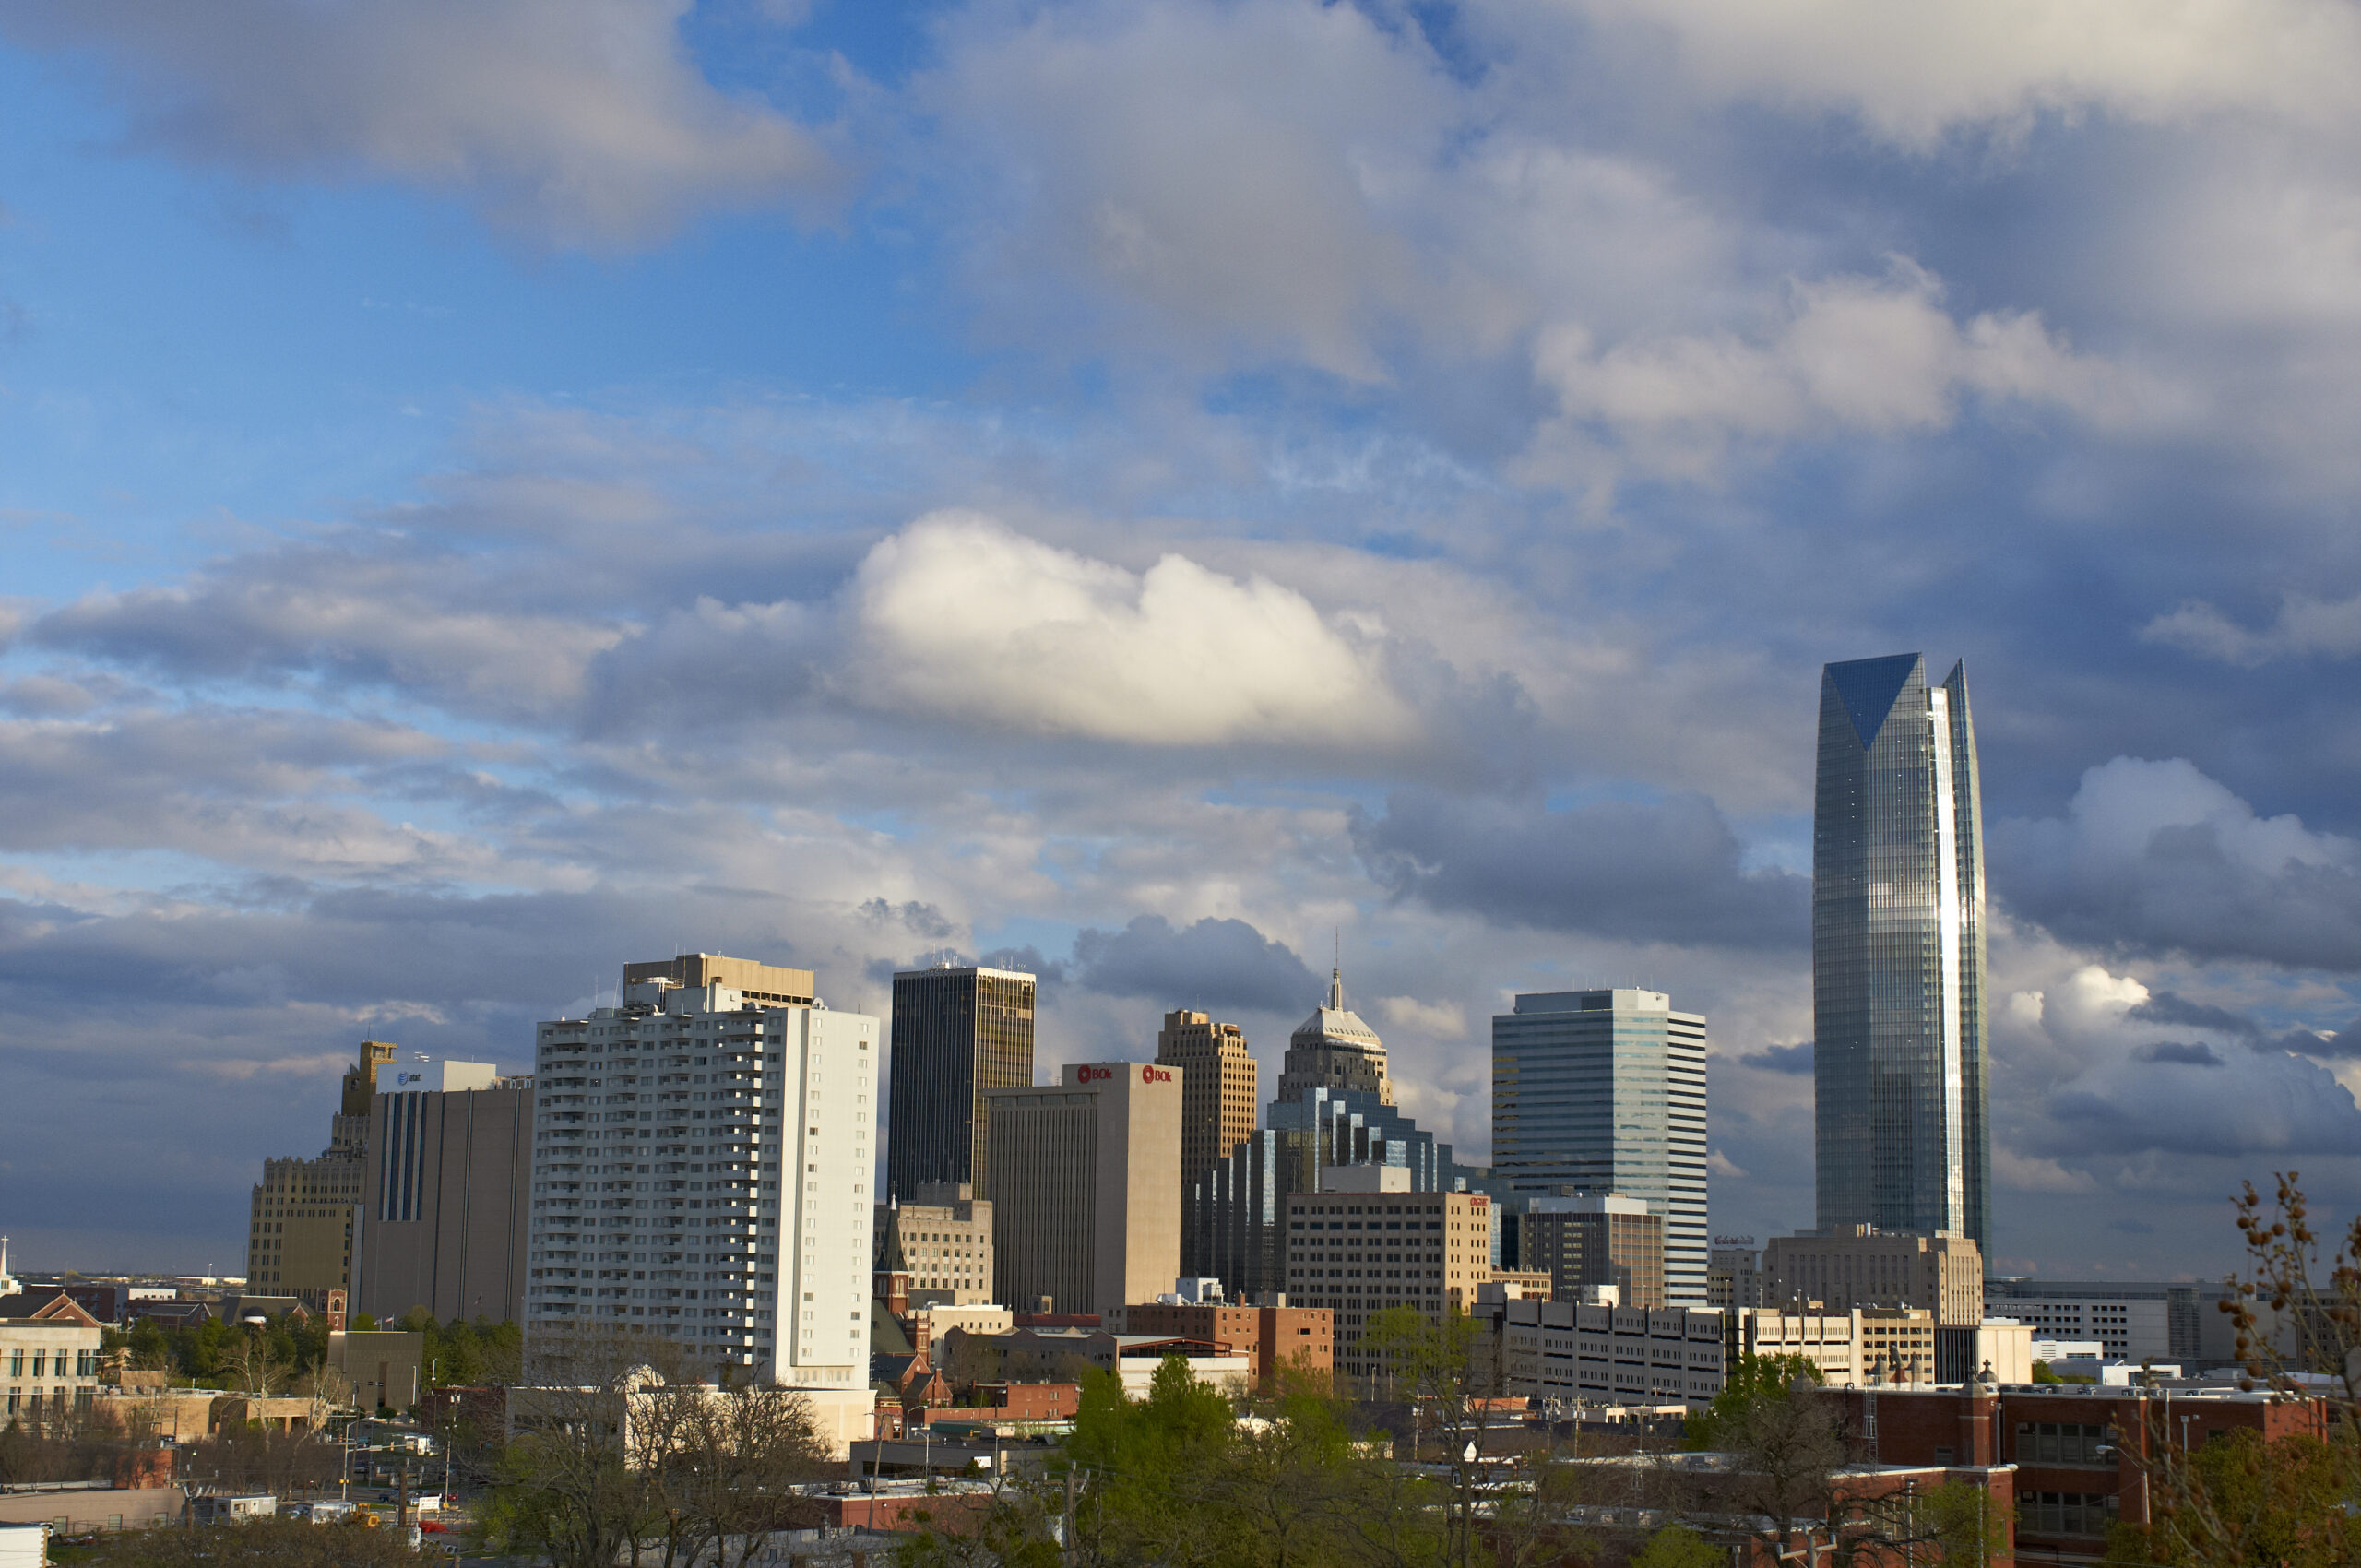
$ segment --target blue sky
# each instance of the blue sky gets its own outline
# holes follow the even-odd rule
[[[229,1263],[258,1159],[321,1144],[338,1067],[362,1036],[522,1067],[531,1025],[681,944],[813,966],[836,1005],[879,1005],[891,968],[932,951],[1028,953],[1048,973],[1043,1062],[1146,1051],[1159,1008],[1197,1001],[1239,1018],[1272,1069],[1340,929],[1350,994],[1391,1044],[1406,1106],[1476,1158],[1489,1145],[1486,1019],[1514,992],[1602,978],[1658,985],[1714,1021],[1714,1229],[1763,1235],[1809,1222],[1809,1099],[1808,951],[1797,921],[1819,665],[1906,648],[1969,664],[1991,815],[1998,1262],[2047,1274],[2217,1274],[2236,1183],[2296,1164],[2340,1210],[2361,1202],[2361,837],[2352,665],[2361,647],[2353,406],[2361,335],[2361,21],[2333,0],[2152,12],[2127,0],[1889,9],[1864,0],[842,5],[841,0],[433,0],[433,4],[0,0],[0,1219],[28,1266]]]

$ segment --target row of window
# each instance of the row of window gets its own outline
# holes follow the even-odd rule
[[[51,1374],[49,1369],[53,1364],[55,1375],[68,1375],[68,1356],[73,1358],[74,1370],[70,1375],[90,1378],[98,1374],[99,1350],[88,1348],[74,1350],[60,1348],[53,1352],[42,1349],[28,1350],[13,1348],[7,1354],[6,1375],[14,1379],[29,1375],[37,1378]]]

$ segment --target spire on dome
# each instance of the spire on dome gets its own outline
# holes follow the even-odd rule
[[[1341,981],[1341,968],[1332,969],[1332,982],[1326,1005],[1331,1011],[1346,1011]]]

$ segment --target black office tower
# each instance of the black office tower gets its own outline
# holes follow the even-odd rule
[[[970,1183],[974,1198],[990,1198],[987,1089],[1027,1086],[1033,1082],[1036,981],[1032,974],[981,968],[943,968],[896,973],[893,989],[887,1185],[894,1201],[914,1201],[919,1184],[939,1182]]]

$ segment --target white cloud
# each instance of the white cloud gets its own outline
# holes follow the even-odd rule
[[[2316,657],[2343,659],[2361,654],[2361,597],[2329,601],[2290,592],[2284,597],[2272,623],[2257,631],[2238,624],[2208,601],[2194,599],[2183,601],[2176,610],[2155,618],[2142,631],[2142,637],[2237,666],[2251,668],[2280,659]]]
[[[2130,422],[2165,400],[2122,370],[2071,351],[2031,313],[1982,313],[1962,325],[1942,308],[1940,282],[1907,259],[1895,258],[1890,277],[1840,276],[1793,286],[1786,310],[1766,330],[1750,338],[1729,331],[1636,338],[1602,349],[1588,327],[1566,321],[1543,329],[1535,346],[1535,376],[1555,395],[1560,415],[1538,434],[1530,467],[1544,472],[1591,448],[1602,435],[1643,467],[1687,475],[1709,470],[1734,441],[1780,439],[1841,428],[1880,434],[1946,427],[1964,397],[2059,407],[2103,423]]]
[[[979,725],[1166,746],[1247,742],[1357,746],[1398,744],[1414,732],[1413,716],[1381,676],[1374,648],[1327,622],[1300,594],[1258,576],[1241,582],[1170,553],[1141,575],[1021,536],[980,513],[934,513],[877,545],[863,562],[852,588],[855,643],[845,684],[858,699]]]
[[[1389,1025],[1422,1035],[1443,1039],[1455,1039],[1466,1035],[1467,1023],[1465,1008],[1454,1003],[1428,1003],[1407,996],[1388,996],[1379,1002],[1379,1011]]]
[[[678,32],[689,0],[224,0],[196,7],[162,0],[0,0],[0,30],[28,43],[90,50],[119,70],[138,141],[201,160],[271,173],[386,176],[464,195],[494,224],[560,243],[618,245],[651,241],[705,208],[761,206],[826,193],[837,179],[834,164],[812,132],[764,103],[721,94],[698,72]]]
[[[2229,111],[2319,124],[2347,120],[2353,108],[2351,83],[2361,72],[2361,14],[2334,0],[1977,0],[1896,6],[1875,0],[1566,0],[1570,6],[1596,19],[1672,37],[1690,79],[1710,92],[1852,113],[1880,136],[1910,147],[1926,147],[1960,125],[2014,122],[2035,112],[2096,109],[2131,120],[2162,121]]]

